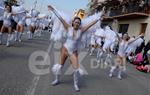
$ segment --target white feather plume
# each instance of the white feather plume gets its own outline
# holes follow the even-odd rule
[[[54,42],[61,41],[64,36],[64,32],[68,32],[67,31],[64,27],[61,21],[53,14],[52,17],[52,21],[54,22],[53,27],[52,31],[53,29],[51,36],[51,40],[56,41]],[[57,11],[65,21],[69,24],[71,24],[71,17],[63,12],[61,12],[57,10]]]
[[[58,64],[55,64],[52,68],[52,70],[53,74],[57,75],[61,74],[61,69],[62,65]]]

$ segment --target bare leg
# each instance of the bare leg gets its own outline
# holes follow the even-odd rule
[[[17,23],[15,34],[15,41],[19,40],[18,39],[18,33],[20,29],[20,27]]]
[[[66,48],[62,47],[61,49],[60,58],[60,64],[56,64],[54,65],[55,67],[51,68],[55,70],[54,72],[53,70],[53,72],[55,76],[55,79],[52,83],[53,86],[57,85],[58,83],[59,85],[59,81],[60,73],[58,72],[61,72],[62,67],[65,63],[66,59],[67,59],[68,55]]]
[[[80,91],[79,86],[78,86],[80,74],[78,69],[79,69],[78,59],[78,55],[77,52],[75,52],[71,55],[70,59],[74,69],[75,69],[73,76],[74,80],[74,87],[76,91]]]
[[[6,27],[2,26],[1,28],[0,35],[0,44],[2,44],[2,40],[3,32],[5,31]]]
[[[21,38],[23,30],[24,30],[24,26],[22,25],[20,25],[20,32],[19,30],[18,38],[19,42],[21,42]]]
[[[12,28],[10,26],[8,29],[8,34],[7,41],[6,45],[7,47],[11,45],[10,44],[12,33]]]

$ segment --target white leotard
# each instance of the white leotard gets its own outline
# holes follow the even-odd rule
[[[64,47],[67,49],[69,54],[71,55],[73,52],[78,50],[78,42],[81,37],[81,30],[78,30],[76,35],[77,36],[73,37],[73,31],[74,31],[72,27],[70,28],[69,29],[67,34],[67,38],[65,44],[64,42]]]
[[[10,27],[11,25],[11,21],[12,17],[11,13],[5,12],[4,11],[3,21],[3,25],[6,27]]]
[[[98,29],[97,29],[95,33],[96,39],[96,43],[101,46],[102,44],[101,45],[102,39],[103,38],[100,38],[105,36],[104,31],[104,30],[100,28]]]
[[[36,26],[37,20],[37,18],[36,18],[38,15],[38,11],[34,9],[32,9],[31,12],[31,17],[32,15],[31,22],[31,26]]]
[[[31,26],[34,26],[32,27],[36,26],[37,18],[33,18],[35,17],[31,18]]]
[[[25,25],[25,19],[26,13],[24,13],[25,11],[24,7],[22,5],[18,6],[12,6],[12,9],[13,13],[20,13],[18,14],[15,16],[14,15],[14,20],[20,25]]]
[[[126,50],[128,46],[128,42],[127,42],[123,40],[122,40],[119,45],[118,55],[122,57],[125,57],[126,55]]]
[[[26,19],[25,18],[26,14],[24,13],[20,13],[22,14],[18,14],[19,18],[19,20],[18,24],[21,25],[25,25],[25,21]]]
[[[126,51],[127,55],[129,55],[136,50],[137,46],[137,42],[136,41],[132,42],[132,43],[128,45],[128,47]],[[136,38],[131,38],[130,41],[134,40]]]

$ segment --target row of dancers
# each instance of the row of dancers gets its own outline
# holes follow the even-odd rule
[[[92,55],[95,48],[98,49],[97,54],[97,63],[101,63],[100,62],[102,58],[103,54],[105,54],[107,55],[105,60],[104,63],[106,65],[108,65],[108,59],[112,59],[112,54],[116,55],[113,51],[115,51],[116,47],[118,49],[117,53],[117,56],[115,60],[115,65],[111,64],[111,68],[109,76],[112,77],[115,70],[116,69],[118,68],[119,70],[117,78],[122,79],[122,72],[126,71],[126,65],[127,61],[126,60],[128,56],[130,56],[131,53],[135,52],[136,48],[140,46],[143,42],[144,41],[143,39],[144,35],[142,34],[137,37],[131,37],[130,39],[128,33],[122,34],[117,33],[110,28],[110,26],[107,26],[103,25],[103,26],[95,31],[92,35],[91,39],[91,43],[90,55]]]
[[[6,46],[10,46],[10,44],[12,41],[12,40],[21,42],[21,38],[24,31],[27,26],[28,29],[28,39],[32,39],[34,34],[34,33],[38,32],[38,36],[41,36],[42,30],[44,27],[49,26],[49,25],[51,22],[50,17],[46,16],[48,15],[40,16],[39,17],[40,13],[38,10],[37,11],[34,5],[31,9],[32,10],[27,11],[23,6],[23,5],[16,6],[12,6],[8,4],[7,3],[4,7],[0,7],[0,10],[4,11],[3,12],[3,16],[1,16],[1,21],[0,21],[2,25],[0,28],[0,44],[4,43],[3,42],[3,38],[2,38],[4,33],[6,33],[6,30],[8,34],[7,39]]]
[[[55,40],[61,38],[62,34],[61,32],[66,32],[66,39],[62,46],[62,47],[60,50],[60,63],[56,64],[52,67],[53,74],[55,75],[55,78],[53,82],[52,83],[53,86],[57,85],[60,83],[60,79],[61,71],[68,57],[70,58],[72,66],[73,66],[74,70],[73,76],[74,86],[75,91],[80,91],[79,84],[79,79],[83,72],[79,65],[78,60],[78,53],[79,53],[78,49],[78,45],[81,45],[80,42],[82,38],[83,35],[90,33],[91,37],[90,36],[91,40],[90,54],[91,56],[94,50],[95,50],[95,46],[97,45],[98,52],[97,53],[97,62],[99,63],[101,58],[103,54],[107,54],[106,61],[113,56],[111,52],[116,45],[116,41],[119,46],[118,49],[117,56],[114,61],[115,61],[115,64],[111,66],[110,70],[109,77],[112,77],[115,70],[116,69],[118,69],[118,76],[116,76],[120,79],[122,79],[122,71],[123,73],[126,69],[126,58],[130,52],[134,51],[135,47],[139,45],[142,41],[142,36],[143,38],[144,34],[142,34],[134,38],[129,39],[129,37],[127,33],[121,35],[117,32],[112,30],[110,27],[111,26],[104,26],[101,24],[100,23],[102,23],[104,10],[103,8],[102,12],[98,13],[81,20],[79,17],[74,17],[69,23],[68,19],[66,19],[64,15],[63,15],[56,9],[50,5],[49,4],[48,8],[56,17],[54,21],[56,20],[56,22],[54,22],[54,26],[59,26],[61,23],[63,26],[64,30],[62,29],[56,28],[58,32],[54,34],[58,34],[56,35],[52,35],[53,36],[52,39]],[[60,21],[60,23],[55,23],[58,21]],[[92,32],[87,32],[90,30]],[[53,32],[56,32],[56,31],[54,31],[51,33],[53,34]],[[100,22],[99,24],[96,23]],[[89,38],[85,39],[88,40]],[[99,25],[98,26],[98,27],[95,26]]]

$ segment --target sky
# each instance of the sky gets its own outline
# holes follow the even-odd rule
[[[37,0],[37,5],[38,5],[37,9],[42,13],[48,13],[47,9],[47,5],[49,5],[49,4],[54,6],[58,9],[69,14],[71,14],[77,9],[81,9],[79,8],[85,9],[87,6],[89,0]],[[33,6],[33,2],[36,0],[23,0],[24,2],[24,6],[28,9],[32,8],[30,7]]]

